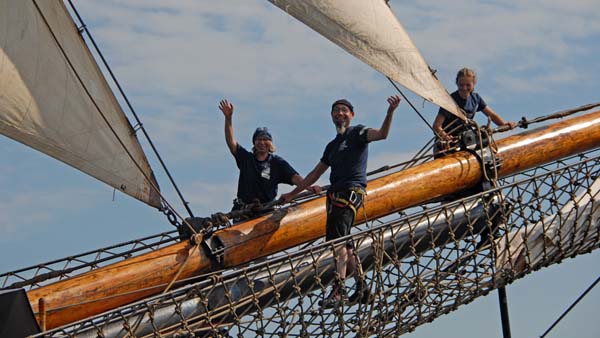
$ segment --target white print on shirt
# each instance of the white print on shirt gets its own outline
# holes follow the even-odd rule
[[[263,169],[261,172],[261,177],[268,180],[270,179],[270,165],[267,164]]]
[[[346,149],[349,146],[346,144],[346,140],[344,140],[340,145],[338,149],[338,152],[340,152]]]

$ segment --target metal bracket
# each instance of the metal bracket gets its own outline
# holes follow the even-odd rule
[[[476,150],[480,149],[480,146],[487,147],[489,143],[489,139],[488,134],[484,131],[478,133],[474,130],[467,130],[460,134],[460,147],[465,150]],[[480,136],[481,134],[481,140]]]
[[[225,247],[219,237],[211,235],[205,238],[201,243],[201,245],[207,255],[211,260],[212,264],[218,266],[222,266],[224,256],[225,252]]]
[[[483,155],[481,162],[487,178],[488,177],[493,179],[497,179],[496,175],[497,171],[501,168],[502,164],[502,159],[491,155],[490,151],[486,151]],[[489,189],[483,189],[488,190]]]

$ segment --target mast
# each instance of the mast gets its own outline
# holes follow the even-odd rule
[[[30,291],[28,297],[35,313],[39,312],[38,303],[42,297],[46,308],[46,324],[48,328],[57,327],[160,292],[179,272],[178,279],[183,279],[215,269],[235,266],[323,236],[325,231],[325,207],[324,198],[318,198],[301,204],[288,207],[267,215],[216,232],[209,238],[204,238],[203,246],[195,246],[187,242],[175,244],[157,251]],[[368,185],[368,196],[365,202],[367,218],[374,219],[449,194],[473,187],[480,183],[484,175],[482,164],[476,155],[467,151],[463,151],[370,181]],[[512,136],[496,142],[497,152],[495,156],[501,165],[497,170],[499,178],[600,146],[600,110],[592,113]],[[214,252],[222,252],[219,257]]]

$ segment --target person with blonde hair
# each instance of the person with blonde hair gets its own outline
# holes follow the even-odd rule
[[[464,112],[468,119],[473,119],[476,112],[481,111],[493,121],[498,126],[513,129],[517,126],[515,122],[507,122],[490,107],[486,103],[480,95],[474,91],[477,80],[477,76],[474,70],[467,68],[461,68],[456,75],[456,84],[458,89],[450,95],[457,104]],[[444,109],[440,108],[433,125],[433,128],[437,138],[434,150],[434,155],[443,154],[450,144],[458,138],[462,132],[466,131],[468,127],[466,123],[451,113]]]
[[[265,204],[273,201],[277,195],[278,189],[278,184],[283,183],[291,185],[297,185],[304,179],[289,163],[281,157],[274,154],[275,150],[272,135],[266,127],[258,127],[252,135],[252,152],[247,150],[237,142],[234,136],[232,121],[234,106],[227,100],[221,100],[219,106],[225,118],[225,139],[228,147],[235,160],[240,172],[238,182],[237,194],[232,210],[239,210],[249,204]],[[308,190],[319,193],[320,187],[309,187]]]

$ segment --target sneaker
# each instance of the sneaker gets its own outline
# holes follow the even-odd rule
[[[319,306],[323,307],[324,308],[332,308],[336,307],[341,306],[344,304],[347,299],[347,298],[344,292],[339,292],[338,288],[334,288],[330,294],[324,299],[320,301],[319,302]]]
[[[348,302],[353,303],[359,302],[362,304],[368,304],[372,301],[372,296],[369,289],[366,285],[364,281],[363,281],[356,283],[356,289],[353,294],[349,297]]]

